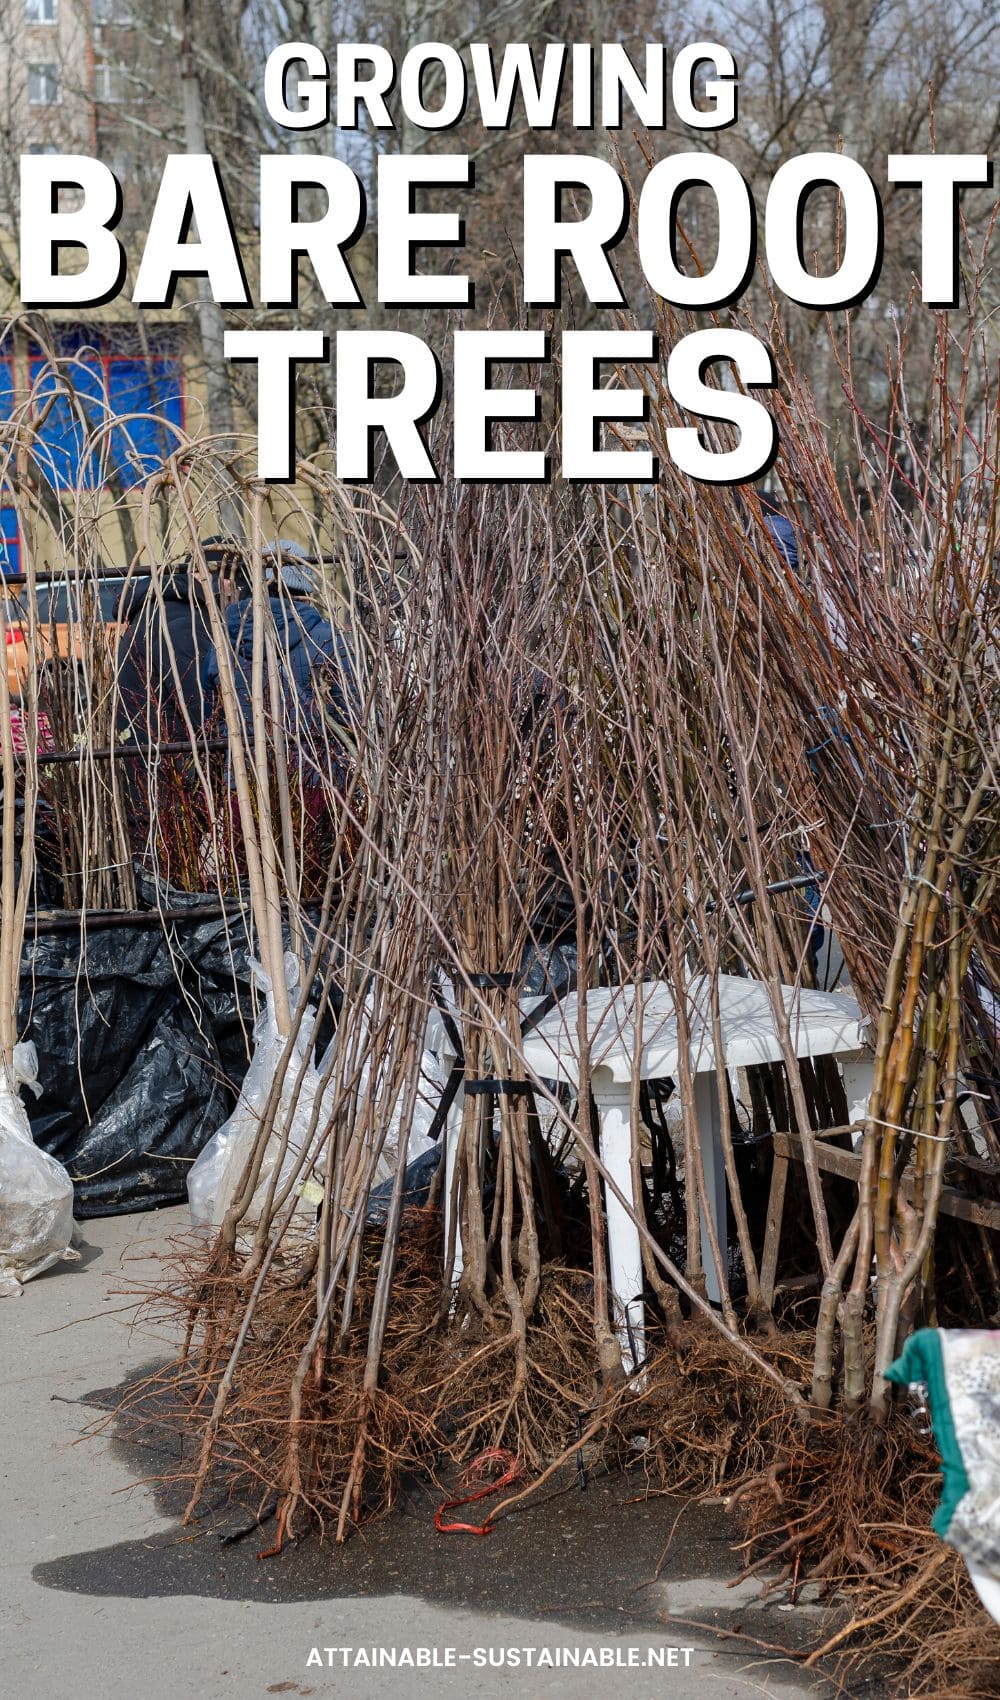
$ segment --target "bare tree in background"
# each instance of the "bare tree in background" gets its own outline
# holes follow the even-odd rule
[[[774,169],[793,154],[841,146],[871,173],[885,202],[885,256],[880,284],[868,300],[839,319],[839,336],[831,342],[823,313],[767,297],[764,272],[750,285],[751,307],[810,380],[832,439],[842,482],[857,477],[850,439],[855,406],[877,425],[891,414],[887,353],[894,350],[920,265],[920,221],[916,190],[887,186],[884,165],[889,152],[992,152],[998,134],[996,0],[954,0],[934,9],[906,0],[771,0],[753,5],[724,0],[708,12],[680,0],[658,9],[632,1],[614,14],[614,33],[643,71],[647,41],[664,42],[670,55],[691,39],[719,39],[732,49],[740,71],[740,121],[727,130],[691,132],[669,111],[665,129],[643,136],[626,113],[621,131],[572,131],[567,91],[552,131],[530,131],[517,116],[509,132],[483,132],[474,98],[461,125],[443,134],[420,130],[404,117],[394,92],[395,130],[343,132],[333,124],[308,132],[281,131],[268,116],[262,98],[263,64],[278,40],[315,40],[334,62],[337,41],[368,41],[386,46],[400,62],[410,45],[431,39],[456,44],[530,42],[539,54],[548,42],[599,42],[609,34],[607,17],[575,0],[503,0],[497,7],[456,6],[452,0],[384,0],[373,10],[348,0],[64,0],[59,29],[46,33],[23,26],[21,5],[6,8],[0,30],[0,79],[7,132],[0,170],[0,225],[14,222],[16,154],[27,146],[90,147],[119,173],[127,189],[122,235],[135,258],[167,151],[210,151],[218,159],[253,289],[260,153],[278,150],[341,156],[359,173],[365,186],[371,220],[350,255],[365,307],[347,311],[326,305],[305,262],[298,305],[282,322],[325,330],[399,322],[440,342],[446,322],[386,312],[375,300],[376,160],[385,151],[470,153],[478,172],[474,193],[451,193],[466,221],[466,248],[455,260],[477,283],[477,308],[464,322],[519,320],[520,158],[527,150],[598,152],[620,160],[635,182],[649,161],[676,150],[716,150],[733,160],[749,182],[761,215]],[[210,428],[228,431],[234,402],[253,409],[253,371],[222,360],[223,328],[277,322],[273,311],[220,309],[192,287],[180,294],[193,321],[190,352],[199,351]],[[907,411],[918,440],[927,441],[936,316],[920,309],[909,324],[906,367]],[[299,379],[300,451],[312,451],[328,440],[334,421],[333,372],[313,365]],[[810,197],[806,261],[826,271],[835,269],[839,203],[832,189]],[[694,251],[710,265],[716,242],[715,205],[693,190],[682,199],[680,216]],[[58,55],[62,102],[47,109],[26,104],[27,77],[42,53]],[[980,245],[992,211],[992,194],[974,189],[962,197],[971,251]],[[567,307],[577,325],[599,320],[568,272]],[[630,301],[652,324],[641,278],[625,257],[623,280]],[[851,336],[854,394],[845,397],[838,353]],[[992,348],[991,300],[983,298],[983,332]],[[3,254],[6,281],[14,289],[13,261]],[[442,192],[432,192],[420,204],[442,206]],[[433,105],[434,77],[427,75],[425,94]]]

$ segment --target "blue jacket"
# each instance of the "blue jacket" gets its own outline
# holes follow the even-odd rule
[[[285,704],[291,710],[296,700],[310,718],[315,712],[314,677],[322,671],[327,682],[326,704],[333,709],[336,722],[347,727],[358,718],[360,703],[349,647],[345,638],[309,601],[272,596],[268,599],[274,622],[276,656]],[[253,605],[250,597],[228,607],[225,619],[234,654],[236,690],[247,726],[252,723],[251,690],[253,643]],[[202,676],[206,696],[216,700],[219,687],[218,657],[213,646],[206,658]]]
[[[795,531],[790,521],[784,515],[771,512],[764,515],[764,522],[770,532],[778,550],[783,556],[790,570],[797,573],[799,562],[799,557]]]

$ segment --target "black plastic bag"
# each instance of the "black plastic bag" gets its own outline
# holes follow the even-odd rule
[[[248,1063],[247,1038],[253,1020],[249,1002],[249,957],[241,929],[217,915],[169,923],[169,935],[154,912],[147,923],[94,928],[82,939],[75,929],[40,934],[26,941],[20,983],[19,1031],[36,1045],[42,1096],[27,1105],[34,1139],[67,1167],[75,1185],[75,1214],[82,1219],[184,1202],[187,1168],[229,1113]]]

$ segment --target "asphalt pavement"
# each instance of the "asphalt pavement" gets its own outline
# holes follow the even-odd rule
[[[785,1645],[809,1632],[809,1607],[796,1608],[794,1629],[778,1603],[759,1608],[757,1582],[726,1588],[735,1568],[731,1528],[700,1515],[677,1524],[678,1502],[637,1497],[627,1481],[605,1478],[581,1494],[568,1488],[483,1539],[435,1534],[431,1490],[415,1490],[398,1509],[339,1549],[312,1536],[277,1559],[258,1560],[259,1536],[226,1545],[217,1524],[183,1528],[155,1439],[123,1439],[112,1416],[116,1389],[169,1355],[176,1342],[147,1316],[135,1320],[135,1289],[154,1280],[167,1237],[186,1228],[186,1212],[171,1210],[84,1223],[84,1258],[29,1283],[20,1299],[0,1300],[3,1383],[0,1540],[0,1691],[15,1700],[254,1700],[276,1694],[342,1697],[470,1696],[480,1700],[623,1696],[623,1700],[798,1700],[833,1692],[788,1661],[764,1655],[757,1642]],[[688,1621],[724,1621],[755,1640],[722,1639],[688,1627]],[[657,1579],[657,1560],[669,1543],[669,1557]]]

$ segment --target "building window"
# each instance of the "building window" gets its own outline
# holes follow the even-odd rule
[[[12,508],[2,508],[0,512],[0,572],[3,576],[14,575],[20,573],[20,545],[18,524],[16,511]]]
[[[25,23],[29,25],[55,25],[58,20],[58,0],[24,0],[24,13]]]
[[[99,55],[95,57],[94,70],[94,100],[103,103],[118,103],[124,99],[125,76],[125,66],[121,62],[109,60]]]
[[[60,99],[60,82],[59,65],[52,63],[30,63],[27,68],[28,80],[28,103],[34,106],[47,106],[57,104]]]
[[[136,165],[134,153],[127,148],[120,148],[108,152],[105,156],[105,162],[112,173],[122,186],[134,182],[136,175]]]
[[[17,574],[20,570],[20,545],[17,513],[13,506],[0,505],[0,575]],[[15,384],[13,347],[9,334],[0,345],[0,419],[10,419],[15,409]]]
[[[177,430],[184,422],[184,389],[179,342],[170,332],[150,332],[145,347],[135,332],[121,326],[101,332],[89,327],[61,332],[54,363],[36,345],[28,348],[28,377],[36,406],[44,417],[33,448],[33,466],[55,491],[96,489],[114,479],[127,489],[153,474],[177,445]],[[11,364],[0,356],[0,420],[12,417],[16,401]]]
[[[133,23],[131,0],[93,0],[93,21],[95,26],[129,27]]]

